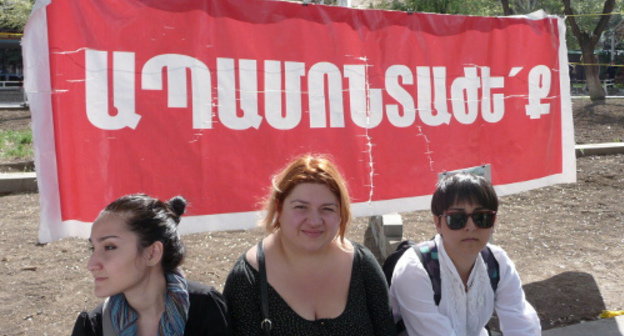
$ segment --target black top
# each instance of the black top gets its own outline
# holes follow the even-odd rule
[[[190,301],[189,314],[185,329],[184,335],[203,335],[220,336],[231,335],[227,313],[226,305],[222,295],[212,287],[198,283],[189,281],[188,285],[189,297]],[[74,336],[102,336],[102,304],[90,312],[82,312],[78,317],[71,335]]]
[[[353,243],[355,250],[347,303],[344,311],[338,317],[331,319],[320,319],[312,321],[303,318],[294,312],[269,283],[268,288],[269,316],[273,324],[271,336],[281,336],[355,335],[362,336],[370,335],[387,336],[395,335],[394,324],[390,309],[386,281],[379,265],[369,250],[359,244]],[[246,260],[244,254],[238,260],[229,275],[225,285],[224,292],[230,313],[234,335],[263,335],[260,325],[262,319],[258,273]]]

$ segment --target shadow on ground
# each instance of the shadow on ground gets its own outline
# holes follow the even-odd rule
[[[528,300],[538,312],[542,326],[544,330],[573,324],[579,321],[587,321],[597,319],[602,310],[606,309],[602,296],[595,280],[591,274],[580,272],[564,272],[548,279],[538,282],[530,283],[524,286],[524,290]]]
[[[591,274],[580,272],[565,272],[544,280],[527,284],[523,286],[527,299],[533,306],[538,313],[543,331],[579,323],[579,321],[587,321],[596,320],[601,312],[606,309],[600,292],[596,282]],[[500,331],[498,319],[495,315],[488,324],[492,330]]]

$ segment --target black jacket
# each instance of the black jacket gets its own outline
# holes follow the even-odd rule
[[[185,329],[185,335],[199,335],[222,336],[231,335],[228,315],[226,305],[222,295],[212,287],[198,283],[189,281],[188,287],[190,303],[189,314]],[[71,335],[74,336],[102,336],[102,303],[91,312],[83,312],[78,316]]]

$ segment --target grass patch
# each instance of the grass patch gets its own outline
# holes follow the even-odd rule
[[[16,131],[10,130],[0,130],[0,159],[16,160],[18,159],[23,160],[32,159],[33,154],[32,145],[32,131],[27,129],[28,130],[20,130]]]

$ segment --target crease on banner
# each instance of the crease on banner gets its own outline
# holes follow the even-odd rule
[[[52,54],[59,55],[64,55],[73,54],[89,50],[93,50],[93,49],[85,47],[83,47],[75,50],[69,51],[59,51],[51,52]]]
[[[368,181],[363,186],[368,188],[368,195],[366,200],[360,203],[368,205],[369,211],[373,211],[373,200],[375,192],[375,159],[373,151],[375,146],[372,134],[371,135],[370,129],[374,127],[371,117],[372,110],[371,103],[371,87],[368,79],[370,78],[369,70],[373,65],[368,62],[369,58],[366,56],[346,54],[344,56],[360,62],[364,66],[363,81],[364,85],[362,95],[365,101],[363,113],[365,117],[364,124],[357,127],[362,133],[355,136],[363,138],[364,146],[362,153],[364,157],[360,162],[365,165],[365,168],[368,173],[367,176]],[[354,90],[352,87],[342,88],[342,93],[348,95],[350,91]]]
[[[434,156],[434,151],[431,150],[430,144],[431,142],[428,135],[424,132],[424,128],[420,125],[416,125],[417,131],[417,135],[423,139],[425,144],[425,150],[423,154],[426,159],[430,171],[437,174],[437,172],[434,167],[435,163]],[[421,112],[421,108],[420,104],[417,104],[416,111],[419,116]],[[435,101],[431,101],[432,105],[427,107],[432,109],[437,108]],[[448,97],[450,98],[446,98],[446,103],[452,102],[452,97]],[[437,76],[434,72],[433,77]],[[433,82],[437,81],[434,77]]]
[[[371,124],[370,116],[371,110],[371,106],[370,95],[366,93],[370,93],[370,84],[368,80],[365,80],[366,89],[365,94],[366,97],[366,123],[367,127],[364,128],[364,136],[366,140],[366,150],[368,157],[369,183],[369,193],[367,203],[371,208],[374,194],[375,182],[374,184],[375,172],[375,164],[373,156],[373,140],[369,132]],[[359,58],[359,60],[363,61],[365,66],[366,72],[366,77],[369,77],[368,73],[368,69],[372,66],[368,62],[368,57],[364,56]]]
[[[430,171],[436,173],[434,169],[434,163],[433,152],[430,147],[430,141],[428,137],[423,131],[423,130],[422,126],[417,126],[418,132],[418,136],[420,136],[424,139],[425,143],[425,150],[424,154],[428,162],[428,164]]]

